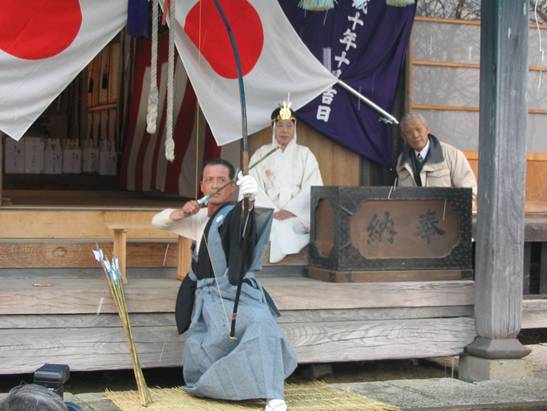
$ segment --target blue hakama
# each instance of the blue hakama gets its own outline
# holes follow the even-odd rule
[[[229,280],[226,258],[218,228],[231,209],[231,206],[223,209],[212,218],[211,226],[204,234],[207,238],[208,253],[211,257],[211,263],[216,278],[198,278],[193,271],[188,274],[195,283],[194,300],[190,323],[187,333],[183,357],[184,390],[193,395],[204,397],[228,400],[263,399],[284,399],[284,380],[293,372],[297,365],[296,355],[284,332],[278,327],[275,318],[279,314],[273,303],[256,278],[254,272],[260,269],[260,259],[267,243],[271,224],[271,211],[256,218],[257,228],[257,238],[251,270],[246,273],[241,292],[236,325],[236,340],[229,339],[229,320],[233,310],[236,288]]]

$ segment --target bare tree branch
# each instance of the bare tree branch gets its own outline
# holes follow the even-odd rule
[[[417,0],[417,15],[442,18],[456,19],[473,20],[480,19],[480,0]],[[530,20],[535,23],[536,15],[539,24],[547,23],[547,0],[529,0],[529,10]]]

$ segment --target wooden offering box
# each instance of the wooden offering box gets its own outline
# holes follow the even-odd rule
[[[311,229],[310,264],[306,272],[309,277],[327,281],[337,282],[454,280],[470,276],[472,267],[471,220],[471,189],[458,188],[354,187],[313,187],[311,193]]]

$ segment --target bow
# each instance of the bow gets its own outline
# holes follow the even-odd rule
[[[228,34],[233,52],[237,71],[241,109],[242,125],[242,143],[241,168],[244,175],[248,174],[248,165],[249,159],[248,140],[247,119],[245,95],[242,70],[240,60],[238,48],[229,22],[220,4],[219,0],[214,0],[215,5],[220,15]],[[235,332],[238,308],[243,280],[247,267],[247,261],[253,256],[249,256],[250,246],[249,242],[252,240],[248,234],[250,226],[249,221],[252,215],[252,203],[246,196],[243,200],[243,209],[241,215],[240,223],[242,244],[241,251],[242,254],[241,259],[242,263],[239,275],[231,320],[230,332],[229,335],[230,339],[235,339]]]

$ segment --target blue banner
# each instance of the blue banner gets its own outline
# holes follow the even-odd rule
[[[129,34],[135,37],[148,37],[150,33],[151,1],[147,0],[128,0],[128,14],[127,29]]]
[[[297,32],[314,55],[339,78],[391,114],[415,14],[415,6],[397,7],[386,6],[385,0],[338,0],[334,8],[326,12],[310,12],[299,8],[297,0],[278,0],[281,6]],[[297,111],[297,117],[321,133],[351,150],[385,167],[393,167],[392,144],[392,126],[380,121],[381,115],[337,85]]]

